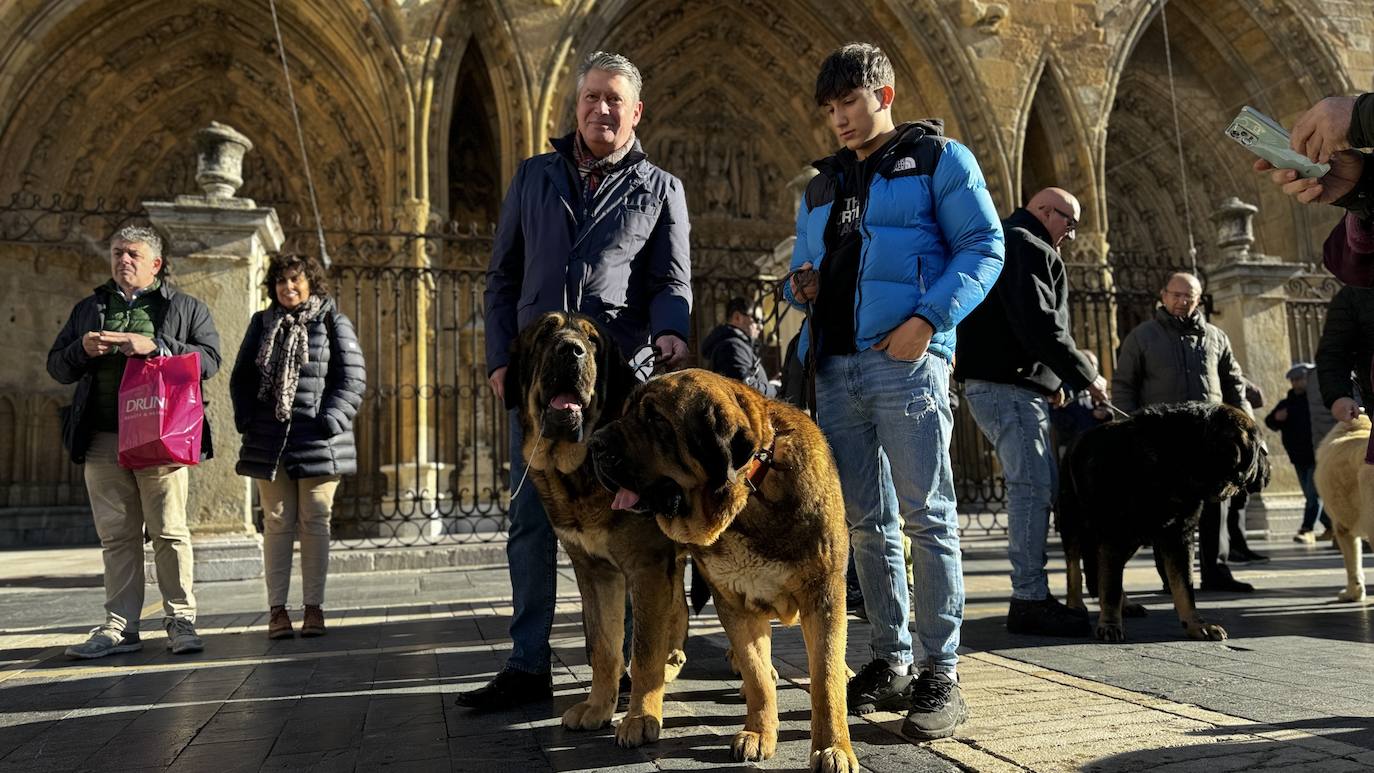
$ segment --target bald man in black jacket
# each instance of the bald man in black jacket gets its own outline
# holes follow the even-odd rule
[[[1050,408],[1063,402],[1062,386],[1088,391],[1096,401],[1108,400],[1106,381],[1076,345],[1070,332],[1066,271],[1056,248],[1075,234],[1082,208],[1074,195],[1060,188],[1046,188],[1003,221],[1006,244],[1005,266],[988,297],[959,325],[954,377],[965,384],[965,396],[980,430],[995,448],[1006,479],[1009,547],[1014,588],[1006,627],[1013,633],[1071,636],[1088,635],[1087,618],[1063,606],[1049,592],[1046,560],[1050,508],[1055,493],[1057,472],[1050,439]]]

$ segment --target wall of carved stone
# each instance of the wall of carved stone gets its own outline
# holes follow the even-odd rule
[[[643,139],[653,158],[686,181],[702,261],[730,263],[791,233],[794,205],[786,183],[834,144],[810,96],[816,67],[826,52],[847,40],[873,40],[890,52],[897,72],[897,119],[936,116],[978,155],[998,207],[1006,211],[1037,187],[1055,182],[1078,192],[1085,206],[1074,258],[1101,261],[1109,248],[1157,254],[1165,261],[1183,262],[1189,223],[1205,259],[1212,251],[1210,213],[1228,195],[1259,204],[1256,250],[1300,262],[1312,261],[1335,212],[1296,207],[1248,171],[1249,156],[1220,134],[1227,120],[1245,103],[1287,122],[1322,95],[1374,89],[1374,26],[1367,0],[1172,0],[1167,6],[1171,59],[1166,59],[1163,20],[1154,0],[876,0],[859,4],[818,0],[314,0],[278,4],[310,161],[326,217],[381,217],[389,222],[490,216],[519,161],[570,127],[574,64],[597,47],[621,50],[638,62],[645,74]],[[14,191],[140,200],[193,191],[192,133],[214,119],[233,125],[252,139],[242,194],[300,216],[306,197],[304,175],[266,0],[13,0],[0,6],[0,204]],[[69,307],[104,271],[93,244],[108,235],[75,227],[62,250],[13,245],[0,223],[0,256],[7,264],[0,303],[19,339],[0,378],[0,389],[59,395],[42,370],[42,355]],[[1180,174],[1172,105],[1178,108],[1186,173]]]

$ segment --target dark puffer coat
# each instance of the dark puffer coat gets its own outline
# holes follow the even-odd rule
[[[301,368],[290,422],[277,421],[271,402],[257,398],[262,375],[255,361],[272,309],[261,311],[252,318],[232,373],[230,387],[236,426],[243,439],[236,470],[240,475],[272,480],[279,464],[283,464],[290,479],[355,474],[358,464],[352,425],[362,400],[366,377],[364,360],[352,322],[336,308],[333,299],[326,299],[322,312],[308,324],[308,358]]]

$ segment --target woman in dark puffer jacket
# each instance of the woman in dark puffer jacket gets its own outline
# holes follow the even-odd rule
[[[231,394],[236,425],[243,438],[237,473],[256,479],[264,518],[264,557],[270,614],[268,638],[292,638],[294,631],[285,606],[290,586],[293,541],[299,535],[302,564],[304,613],[301,636],[319,636],[325,633],[322,605],[327,570],[333,497],[342,475],[355,473],[358,466],[352,425],[365,389],[365,364],[352,322],[337,308],[329,293],[327,275],[314,257],[288,255],[272,258],[264,283],[272,305],[252,317],[231,376]]]

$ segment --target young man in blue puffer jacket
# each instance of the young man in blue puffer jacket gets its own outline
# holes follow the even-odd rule
[[[956,325],[985,297],[1003,266],[1003,231],[979,166],[968,148],[943,136],[940,121],[893,124],[894,75],[889,59],[875,45],[850,43],[831,54],[822,65],[815,96],[843,149],[814,165],[821,173],[810,182],[798,214],[792,279],[784,292],[794,305],[813,308],[799,347],[800,358],[814,363],[817,420],[830,442],[838,464],[858,573],[872,633],[873,660],[849,682],[850,713],[906,710],[903,733],[921,739],[947,737],[968,716],[955,674],[964,599],[955,496],[949,450],[953,421],[948,392]],[[902,541],[902,519],[912,528],[917,632],[922,651],[921,663],[914,662]]]

